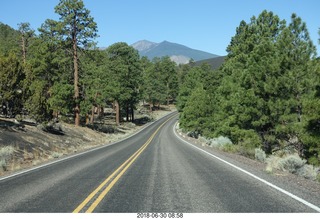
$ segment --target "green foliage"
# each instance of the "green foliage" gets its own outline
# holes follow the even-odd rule
[[[80,84],[82,85],[83,89],[83,99],[81,103],[82,116],[86,116],[91,114],[91,124],[93,121],[93,115],[95,107],[105,107],[108,99],[109,98],[108,94],[108,89],[110,78],[110,74],[108,66],[108,61],[106,53],[104,51],[96,50],[90,50],[86,52],[86,55],[81,58],[81,70],[83,74],[80,80]]]
[[[205,135],[210,131],[206,130],[207,125],[206,122],[208,121],[208,117],[211,113],[210,105],[210,101],[209,97],[207,93],[203,88],[202,86],[199,86],[192,92],[190,97],[188,100],[180,117],[180,126],[188,130],[193,131],[197,133],[203,135]]]
[[[165,102],[166,100],[166,86],[164,82],[162,73],[159,68],[159,60],[158,62],[150,63],[148,65],[144,72],[144,86],[143,90],[144,94],[144,98],[153,106],[158,105]]]
[[[161,58],[157,71],[159,71],[160,76],[160,81],[162,81],[165,85],[166,88],[165,91],[167,103],[167,105],[169,104],[170,100],[175,100],[178,92],[178,82],[176,65],[174,61],[171,61],[169,57],[167,56]]]
[[[37,38],[33,40],[33,44],[29,48],[29,52],[28,59],[26,65],[26,78],[24,81],[24,89],[25,107],[28,111],[30,116],[36,119],[37,121],[42,122],[52,119],[54,109],[50,105],[48,102],[50,98],[54,98],[50,92],[51,88],[57,83],[61,83],[65,78],[63,71],[63,66],[66,65],[65,58],[63,54],[61,49],[57,49],[57,45],[45,40],[47,39],[42,35],[41,38]],[[65,106],[64,104],[59,107]]]
[[[8,55],[10,52],[15,51],[15,52],[19,50],[19,46],[18,39],[19,34],[18,31],[15,30],[9,26],[4,24],[0,22],[0,55]]]
[[[51,110],[55,112],[58,112],[64,115],[72,113],[73,106],[73,102],[69,100],[71,100],[73,96],[73,86],[70,84],[62,81],[58,83],[56,83],[50,88],[49,92],[51,96],[48,100],[48,104],[49,104]]]
[[[5,105],[8,110],[9,110],[10,114],[14,114],[18,112],[22,105],[22,93],[23,81],[25,77],[23,70],[23,66],[18,58],[15,54],[11,53],[6,57],[0,57],[0,104]]]
[[[155,58],[152,63],[147,63],[146,67],[144,70],[144,89],[143,87],[144,96],[148,102],[154,106],[157,104],[162,104],[164,103],[169,104],[170,100],[175,102],[178,92],[178,86],[179,88],[177,70],[176,64],[167,57]]]
[[[220,80],[218,72],[214,72],[211,68],[207,63],[204,63],[200,65],[202,66],[197,66],[189,69],[184,68],[184,70],[183,75],[180,76],[181,80],[179,88],[178,101],[177,106],[179,110],[179,111],[183,111],[184,108],[194,88],[198,87],[199,86],[203,86],[203,88],[207,90],[214,91],[218,85]]]
[[[137,104],[140,99],[140,94],[139,89],[141,81],[142,76],[141,72],[141,68],[139,55],[137,50],[123,42],[119,42],[112,45],[106,50],[109,61],[108,67],[110,72],[108,89],[111,99],[118,101],[120,105],[125,112],[128,120],[130,114],[132,117],[135,104]]]
[[[312,164],[320,165],[319,155],[320,149],[319,140],[320,132],[317,127],[320,120],[319,87],[319,60],[315,60],[316,50],[310,38],[306,25],[297,15],[293,14],[289,25],[271,12],[264,11],[257,17],[252,17],[249,23],[242,21],[239,26],[227,49],[228,55],[225,62],[219,70],[211,73],[209,69],[194,67],[183,72],[179,95],[178,107],[181,112],[181,127],[191,131],[196,130],[200,133],[205,133],[207,137],[225,136],[230,138],[240,152],[254,157],[254,148],[261,148],[269,154],[275,149],[281,149],[287,147],[293,147]]]
[[[22,59],[24,64],[25,64],[27,59],[27,55],[29,48],[30,43],[32,40],[34,36],[34,30],[30,28],[30,23],[26,22],[24,23],[22,23],[18,24],[18,28],[20,40]]]
[[[70,41],[75,40],[77,46],[82,46],[86,48],[90,48],[94,43],[92,40],[97,37],[97,25],[94,21],[94,18],[90,16],[90,10],[86,9],[84,4],[82,0],[60,0],[59,4],[55,8],[55,12],[60,16],[58,25],[56,25],[56,29],[60,36],[66,41]],[[72,42],[68,45],[72,46]]]

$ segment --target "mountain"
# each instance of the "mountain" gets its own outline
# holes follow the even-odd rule
[[[131,45],[133,47],[138,50],[140,55],[142,56],[146,56],[151,60],[156,57],[159,57],[168,56],[174,61],[179,64],[184,64],[188,63],[191,58],[195,61],[218,57],[217,55],[202,51],[189,48],[189,47],[179,44],[166,41],[164,41],[160,43],[156,43],[145,40],[143,40],[135,43]]]

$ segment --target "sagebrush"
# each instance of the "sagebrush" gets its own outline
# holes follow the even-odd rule
[[[12,146],[7,146],[0,148],[0,166],[4,172],[5,170],[6,172],[7,168],[8,162],[11,160],[14,153],[14,147]]]

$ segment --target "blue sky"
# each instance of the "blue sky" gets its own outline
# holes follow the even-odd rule
[[[97,40],[99,46],[104,47],[120,41],[130,44],[134,43],[139,40],[147,40],[155,42],[168,41],[183,44],[189,47],[213,53],[219,55],[226,55],[226,48],[230,42],[232,36],[234,36],[236,28],[242,19],[248,22],[253,15],[258,16],[264,9],[272,11],[281,18],[290,22],[291,13],[295,13],[299,16],[306,22],[311,38],[318,49],[318,55],[320,55],[320,50],[318,42],[319,37],[318,32],[320,25],[320,0],[84,0],[85,6],[90,10],[92,15],[97,23],[100,37]],[[32,29],[36,29],[48,18],[57,20],[58,16],[54,12],[54,7],[58,4],[59,0],[0,0],[0,22],[7,24],[16,29],[18,23],[25,22],[30,22]]]

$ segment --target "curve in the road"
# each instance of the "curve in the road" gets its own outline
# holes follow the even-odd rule
[[[115,184],[122,176],[133,163],[148,146],[154,138],[155,136],[164,125],[176,115],[172,116],[159,126],[156,130],[144,144],[130,157],[105,180],[79,205],[73,212],[74,213],[84,212],[88,213],[92,213],[94,210],[108,193],[112,188]],[[90,205],[88,205],[89,202],[93,203]],[[85,208],[88,210],[84,210]],[[86,207],[88,204],[87,209]]]

